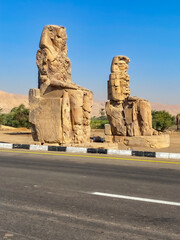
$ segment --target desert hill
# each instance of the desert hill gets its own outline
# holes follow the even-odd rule
[[[20,104],[24,104],[27,108],[28,106],[29,108],[28,97],[27,95],[17,94],[8,93],[3,91],[0,91],[0,108],[4,109],[3,110],[2,112],[6,113],[10,112],[11,109],[20,105]],[[172,105],[157,103],[151,103],[152,110],[158,110],[156,111],[163,110],[164,110],[168,112],[173,115],[178,115],[176,114],[180,113],[180,105]],[[105,101],[97,101],[95,99],[93,104],[92,111],[92,116],[99,116],[100,110],[105,107]]]
[[[24,104],[27,108],[29,105],[28,101],[28,97],[27,95],[15,94],[9,93],[2,91],[0,91],[0,108],[2,108],[2,112],[5,113],[6,113],[10,112],[11,109],[20,105],[20,104]]]
[[[154,110],[159,111],[164,110],[170,113],[171,115],[175,116],[180,113],[180,105],[173,105],[167,104],[155,103],[151,103],[152,110]]]

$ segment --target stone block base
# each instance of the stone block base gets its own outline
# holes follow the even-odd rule
[[[146,136],[128,137],[124,137],[124,143],[126,146],[135,147],[142,147],[159,148],[165,148],[170,146],[170,138],[168,134],[160,135]]]
[[[32,125],[32,136],[35,141],[42,143],[55,144],[55,143],[61,145],[66,144],[77,143],[77,144],[89,142],[90,138],[90,115],[92,103],[92,93],[87,90],[86,92],[81,90],[72,91],[60,90],[59,92],[63,96],[59,97],[53,97],[48,95],[40,96],[40,89],[30,89],[29,96],[30,109],[29,120]]]

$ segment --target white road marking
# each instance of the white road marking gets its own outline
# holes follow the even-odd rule
[[[113,194],[98,192],[93,192],[90,194],[101,196],[116,198],[131,200],[140,201],[154,203],[163,204],[176,206],[180,206],[180,203],[179,202],[175,202],[167,201],[159,200],[144,198],[136,197],[121,195]]]

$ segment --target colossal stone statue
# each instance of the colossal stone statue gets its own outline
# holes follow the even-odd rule
[[[92,92],[73,83],[71,77],[71,63],[67,55],[67,46],[66,42],[67,38],[66,30],[64,27],[52,25],[46,25],[43,30],[39,46],[41,48],[37,51],[36,62],[39,70],[38,77],[38,89],[30,89],[29,93],[30,111],[29,119],[32,124],[32,132],[34,140],[43,143],[57,143],[61,144],[65,143],[81,143],[89,141],[90,133],[90,117],[92,105],[92,99],[93,95]]]
[[[128,57],[124,56],[117,56],[113,58],[111,68],[111,74],[109,75],[108,88],[108,100],[105,107],[107,116],[111,125],[112,135],[117,136],[150,136],[157,133],[153,128],[152,130],[152,123],[151,108],[150,103],[146,100],[135,97],[130,97],[129,80],[129,76],[127,73],[128,68],[128,64],[130,61]]]

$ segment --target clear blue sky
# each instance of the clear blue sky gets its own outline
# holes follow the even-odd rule
[[[67,30],[68,38],[68,55],[71,61],[73,82],[90,89],[94,92],[94,98],[98,100],[106,100],[107,82],[110,71],[110,67],[113,56],[118,55],[126,55],[131,59],[129,72],[130,80],[131,94],[155,102],[174,104],[180,104],[180,1],[152,0],[147,1],[129,0],[124,1],[118,0],[111,1],[101,0],[68,0],[0,0],[0,90],[15,93],[28,94],[29,88],[36,88],[37,82],[36,52],[38,48],[39,41],[42,30],[45,25],[50,24],[65,26]]]

